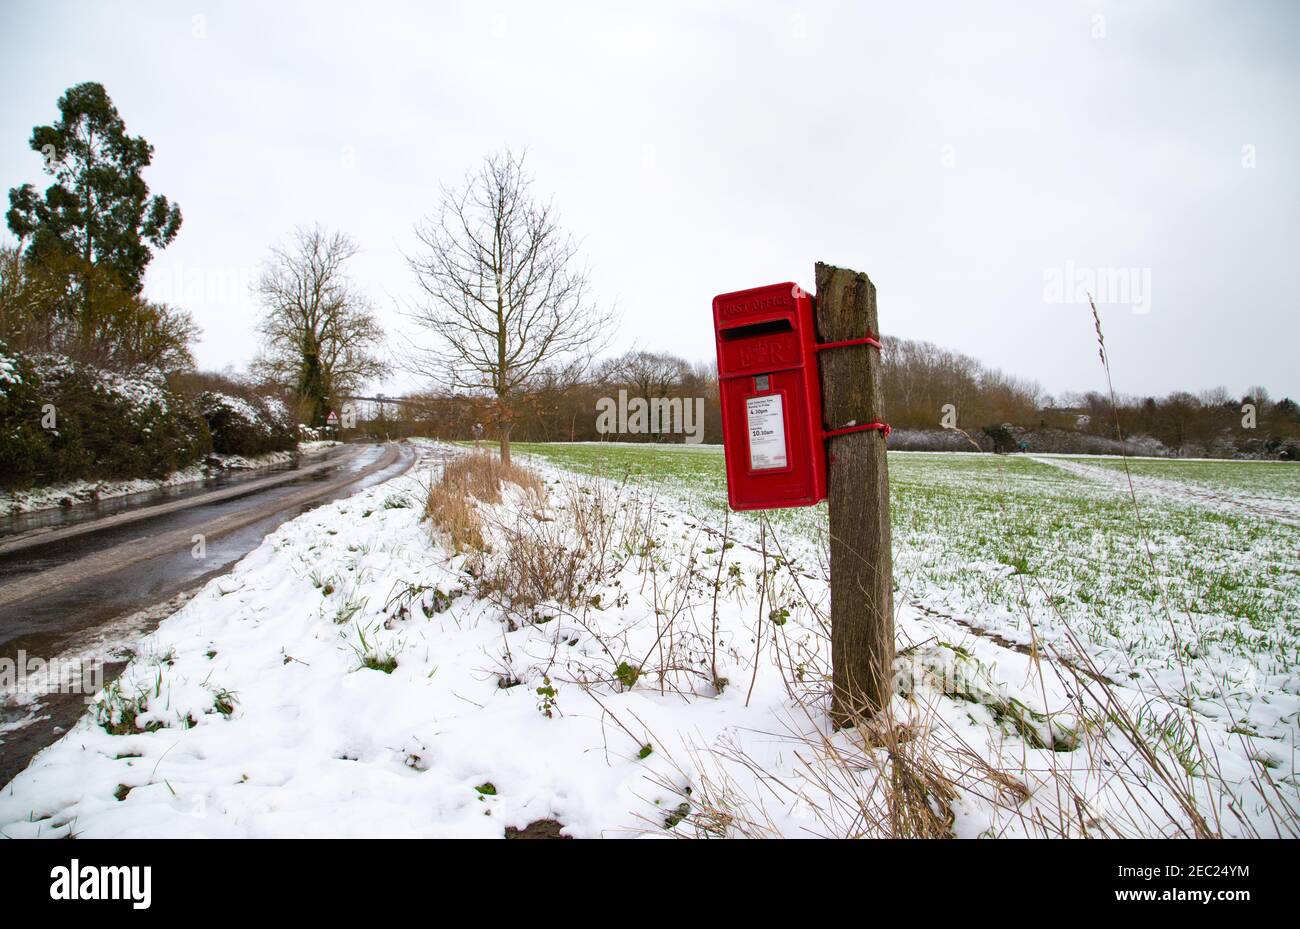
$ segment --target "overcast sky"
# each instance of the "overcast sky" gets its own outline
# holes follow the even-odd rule
[[[396,308],[415,293],[402,253],[415,247],[411,226],[437,204],[440,182],[454,182],[501,145],[527,148],[538,191],[553,197],[565,224],[582,242],[598,295],[621,313],[617,343],[713,359],[710,300],[717,293],[791,279],[811,287],[816,259],[867,271],[877,287],[883,331],[955,348],[1058,393],[1104,387],[1087,306],[1073,300],[1075,287],[1098,287],[1117,389],[1130,394],[1261,384],[1300,398],[1300,54],[1300,4],[1292,2],[758,3],[678,4],[201,2],[97,2],[0,5],[0,186],[48,182],[27,142],[33,125],[54,122],[58,95],[78,81],[103,82],[133,134],[143,134],[157,149],[145,180],[183,208],[180,237],[151,264],[147,292],[191,309],[205,333],[196,353],[202,368],[243,367],[252,355],[257,308],[247,288],[269,246],[299,224],[317,222],[349,232],[364,250],[353,271],[393,330],[402,325]],[[411,383],[401,375],[384,385],[393,393]]]

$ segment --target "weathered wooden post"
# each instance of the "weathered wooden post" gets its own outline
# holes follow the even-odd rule
[[[885,441],[890,431],[884,419],[875,288],[865,274],[817,263],[815,300],[792,281],[716,295],[713,310],[729,506],[737,511],[808,506],[829,500],[833,719],[837,728],[880,712],[892,697],[894,651],[890,519]]]
[[[879,349],[859,341],[865,336],[879,336],[875,287],[865,274],[819,262],[816,266],[815,319],[820,351],[820,374],[829,459],[827,486],[829,513],[833,700],[832,713],[836,726],[850,725],[856,718],[873,716],[887,705],[892,695],[894,648],[891,534],[885,429],[839,431],[868,423],[885,424]],[[832,348],[824,343],[854,342],[859,344]]]

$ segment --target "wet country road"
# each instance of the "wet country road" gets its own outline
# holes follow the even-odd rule
[[[203,480],[184,484],[164,486],[156,489],[101,500],[13,515],[0,515],[0,544],[29,532],[62,527],[98,520],[122,511],[137,510],[157,504],[203,496],[214,490],[259,484],[264,478],[285,472],[300,471],[305,467],[354,453],[354,448],[347,446],[335,446],[322,452],[309,455],[297,466],[289,463],[250,470],[233,469],[223,470]]]
[[[105,683],[119,672],[131,655],[131,645],[182,604],[205,581],[226,571],[280,524],[324,502],[346,496],[404,472],[415,459],[411,449],[393,444],[348,446],[324,462],[308,459],[299,475],[289,472],[270,480],[252,479],[233,496],[207,488],[147,496],[126,507],[115,501],[105,529],[76,512],[57,520],[7,520],[0,538],[0,660],[23,657],[104,663]],[[7,784],[39,749],[50,743],[85,710],[85,694],[31,693],[0,682],[0,785]],[[203,558],[194,557],[194,536],[205,535]],[[179,500],[188,501],[183,509],[157,506]],[[49,540],[31,533],[49,530]],[[240,482],[226,482],[223,492]]]
[[[322,454],[314,455],[302,461],[254,471],[223,475],[217,478],[104,500],[0,518],[0,556],[41,543],[49,543],[183,509],[202,503],[207,504],[261,492],[273,486],[301,480],[311,474],[338,467],[335,458],[356,456],[358,448],[336,447]]]

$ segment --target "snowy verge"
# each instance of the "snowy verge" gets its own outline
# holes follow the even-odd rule
[[[1057,456],[1033,455],[1033,459],[1062,470],[1106,485],[1127,495],[1131,481],[1133,492],[1187,506],[1207,508],[1230,515],[1270,519],[1292,525],[1300,525],[1300,500],[1259,493],[1247,493],[1222,487],[1199,486],[1187,482],[1139,474],[1127,474],[1123,471],[1091,465]],[[1295,466],[1289,462],[1277,462],[1282,466]]]

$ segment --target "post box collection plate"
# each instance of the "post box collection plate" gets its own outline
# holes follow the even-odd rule
[[[810,506],[826,498],[826,460],[822,434],[821,396],[812,297],[793,283],[788,282],[716,296],[713,305],[729,505],[736,510]]]
[[[749,445],[750,469],[755,471],[788,467],[788,458],[782,396],[778,394],[765,394],[746,398],[746,408]]]

